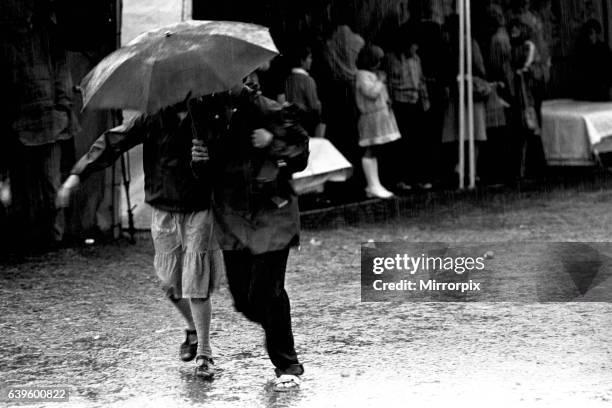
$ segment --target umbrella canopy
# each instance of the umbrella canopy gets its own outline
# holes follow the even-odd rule
[[[267,28],[247,23],[220,21],[186,21],[144,33],[125,46],[117,50],[102,60],[83,80],[81,87],[83,91],[84,107],[94,108],[131,109],[146,113],[155,113],[160,109],[182,101],[190,93],[194,96],[229,90],[246,76],[278,53]]]

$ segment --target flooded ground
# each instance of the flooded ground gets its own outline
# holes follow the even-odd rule
[[[301,250],[292,252],[286,283],[292,304],[296,346],[307,371],[300,391],[281,394],[271,391],[272,368],[264,352],[261,330],[233,311],[230,296],[225,284],[214,298],[212,344],[220,374],[212,384],[194,379],[192,364],[179,362],[176,351],[183,338],[182,323],[160,292],[151,268],[153,251],[150,239],[143,234],[134,246],[124,242],[65,249],[57,253],[0,265],[0,380],[3,386],[69,386],[70,402],[47,405],[67,407],[97,406],[280,407],[442,406],[465,407],[534,406],[612,406],[612,303],[360,303],[360,242],[371,239],[377,241],[610,241],[612,220],[612,193],[607,191],[571,192],[545,194],[515,202],[499,201],[484,205],[444,206],[380,225],[362,225],[333,230],[304,232]],[[528,282],[531,277],[528,270],[513,270]],[[599,284],[612,287],[609,279]]]

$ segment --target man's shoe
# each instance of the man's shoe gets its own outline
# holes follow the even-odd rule
[[[195,375],[203,379],[208,380],[213,380],[215,372],[214,362],[212,358],[202,355],[198,355],[196,358],[196,364]]]
[[[198,342],[197,341],[197,335],[195,330],[185,330],[186,334],[185,341],[180,345],[180,349],[179,354],[182,361],[188,362],[193,360],[196,356]],[[196,339],[195,343],[190,342],[190,336],[191,338],[195,337]]]

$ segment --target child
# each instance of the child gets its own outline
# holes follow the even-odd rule
[[[396,187],[400,190],[412,190],[411,181],[422,181],[420,187],[424,189],[432,188],[431,182],[417,175],[429,173],[428,168],[431,164],[431,150],[428,146],[427,137],[424,133],[423,121],[425,112],[429,110],[430,106],[428,93],[420,59],[417,53],[418,45],[411,36],[407,40],[398,38],[394,46],[394,51],[388,55],[386,65],[390,92],[394,111],[402,138],[401,144],[395,151],[395,176],[398,180]],[[407,163],[401,158],[409,155],[411,159]],[[419,153],[410,155],[410,152],[417,152]]]
[[[394,115],[390,108],[390,102],[385,83],[385,75],[381,73],[376,73],[380,66],[384,53],[379,47],[367,45],[360,52],[357,59],[356,92],[356,103],[360,113],[358,122],[359,138],[359,146],[366,148],[362,160],[362,165],[367,185],[365,189],[367,197],[389,198],[393,197],[393,193],[386,189],[380,182],[378,171],[378,162],[376,152],[376,147],[400,139],[400,135]]]
[[[295,104],[300,110],[301,116],[301,123],[310,136],[322,137],[325,132],[321,123],[321,104],[317,92],[317,87],[315,82],[308,72],[310,70],[312,62],[312,53],[310,47],[298,47],[292,62],[292,68],[291,73],[287,78],[285,82],[285,93],[287,102]]]

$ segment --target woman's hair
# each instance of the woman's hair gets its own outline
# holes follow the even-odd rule
[[[371,71],[379,66],[384,56],[384,52],[379,46],[373,45],[368,44],[363,47],[359,53],[356,61],[356,65],[358,69],[367,70]]]

